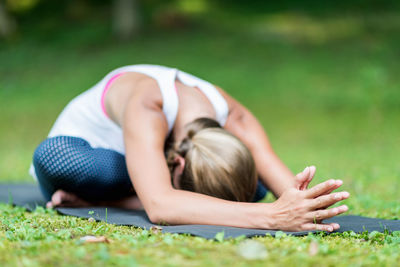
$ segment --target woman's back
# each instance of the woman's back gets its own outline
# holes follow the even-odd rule
[[[213,85],[193,76],[172,68],[153,65],[132,65],[119,68],[109,73],[97,84],[71,101],[60,115],[49,133],[49,137],[60,135],[76,136],[87,140],[91,146],[115,150],[121,154],[125,154],[122,129],[123,108],[135,90],[135,85],[143,79],[152,79],[157,83],[163,106],[163,112],[168,122],[169,132],[174,127],[175,121],[187,121],[186,117],[196,116],[201,114],[200,108],[204,108],[206,113],[213,116],[223,125],[226,119],[228,108],[226,102]],[[117,86],[122,78],[130,83],[130,87]],[[192,87],[197,87],[201,90],[190,92]],[[112,84],[108,84],[112,78],[120,76],[112,81]],[[197,96],[199,104],[195,104]]]

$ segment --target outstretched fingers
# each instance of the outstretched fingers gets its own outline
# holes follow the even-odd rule
[[[303,184],[300,190],[305,190],[309,187],[308,186],[314,177],[316,171],[316,167],[315,166],[311,166],[307,168],[309,168],[309,174],[307,178]]]
[[[337,223],[329,223],[329,225],[331,225],[335,231],[339,229],[340,229],[340,225]]]
[[[340,225],[336,223],[322,224],[324,223],[308,223],[303,225],[303,230],[306,231],[323,231],[332,232],[337,230],[340,229]]]
[[[314,176],[316,171],[316,167],[314,166],[308,166],[301,172],[296,175],[296,188],[303,191],[306,190],[308,186],[312,180]]]
[[[333,193],[328,195],[323,195],[316,198],[312,200],[314,209],[319,209],[326,208],[340,201],[347,199],[350,195],[348,192],[344,191],[344,192]]]
[[[315,186],[305,191],[305,194],[307,198],[315,198],[333,191],[334,190],[340,187],[343,183],[341,180],[335,180],[331,179],[327,181],[326,181]]]
[[[338,229],[340,228],[336,228],[336,226],[332,224],[322,224],[312,223],[308,223],[303,225],[303,230],[306,231],[324,231],[331,232]]]
[[[337,188],[333,188],[331,189],[324,193],[327,194],[325,195],[329,194]]]
[[[341,206],[329,209],[319,210],[314,211],[310,213],[310,219],[314,220],[312,221],[315,222],[320,222],[323,220],[328,219],[343,213],[347,211],[348,209],[349,208],[345,205],[341,205]]]
[[[302,190],[304,190],[304,184],[308,181],[310,173],[310,168],[308,167],[306,167],[303,171],[296,175],[296,177],[297,189]]]

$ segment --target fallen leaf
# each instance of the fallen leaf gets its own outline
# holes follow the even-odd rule
[[[88,235],[80,238],[80,241],[83,241],[85,243],[110,243],[111,241],[104,236],[98,236],[100,237],[92,236]]]
[[[157,234],[161,233],[162,229],[162,227],[160,226],[152,226],[150,229],[151,232],[155,234]]]
[[[264,259],[266,258],[268,254],[265,245],[260,242],[253,240],[248,240],[250,239],[246,240],[245,240],[238,245],[237,252],[239,255],[246,259],[253,260],[260,259]]]

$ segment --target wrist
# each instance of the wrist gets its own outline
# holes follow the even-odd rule
[[[250,224],[252,228],[261,229],[275,229],[274,217],[275,209],[273,203],[252,203],[252,208],[248,210],[250,214],[246,217],[250,219],[249,225]]]

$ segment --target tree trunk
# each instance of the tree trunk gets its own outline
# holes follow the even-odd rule
[[[129,39],[135,36],[138,32],[140,28],[140,17],[138,5],[138,0],[113,0],[113,30],[116,35],[119,39],[125,39],[123,40]]]
[[[16,22],[7,12],[4,5],[3,1],[0,1],[0,38],[8,38],[12,36],[16,31]]]

